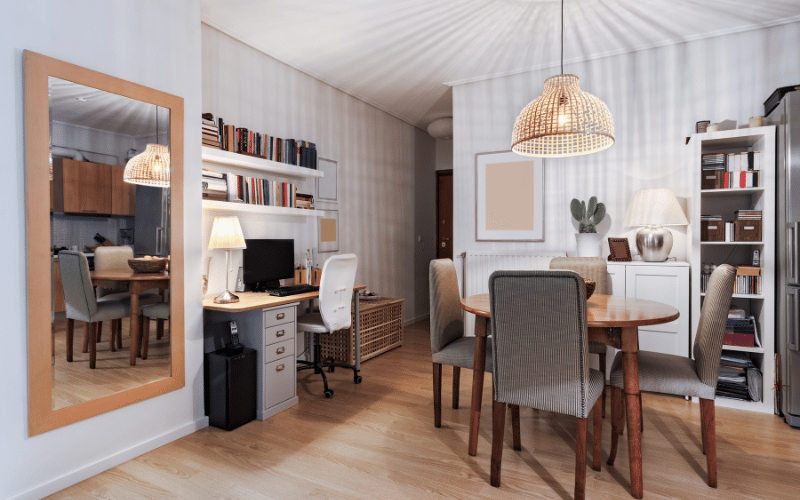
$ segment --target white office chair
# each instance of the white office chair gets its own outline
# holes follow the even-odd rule
[[[324,386],[324,394],[326,398],[332,398],[333,390],[328,388],[327,378],[322,368],[337,366],[352,369],[354,373],[354,383],[361,383],[362,379],[355,366],[341,364],[321,362],[319,334],[331,334],[337,331],[350,328],[352,321],[352,296],[358,260],[356,254],[345,254],[331,257],[324,264],[320,283],[319,298],[319,312],[306,314],[299,317],[297,321],[297,330],[314,334],[314,361],[298,360],[297,371],[308,369],[314,369],[314,373],[322,375]]]

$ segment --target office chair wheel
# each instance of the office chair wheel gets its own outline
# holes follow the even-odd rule
[[[359,375],[355,375],[354,378],[354,383],[356,384],[360,384],[362,381],[362,377]]]
[[[324,392],[324,394],[325,398],[330,399],[333,395],[333,390],[331,389],[326,389]]]

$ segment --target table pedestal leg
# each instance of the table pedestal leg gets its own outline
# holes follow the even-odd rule
[[[631,484],[631,495],[640,500],[643,496],[642,460],[641,437],[642,416],[639,401],[638,348],[638,332],[636,327],[631,327],[632,332],[623,332],[623,367],[624,391],[628,429],[628,437]],[[630,339],[626,347],[626,338]]]
[[[473,382],[470,419],[468,450],[468,455],[475,456],[477,453],[477,447],[480,422],[480,418],[486,354],[486,334],[487,318],[475,315],[475,347],[473,371]]]

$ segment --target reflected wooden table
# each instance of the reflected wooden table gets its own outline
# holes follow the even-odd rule
[[[91,271],[91,276],[94,286],[113,286],[106,282],[115,281],[126,281],[129,285],[131,305],[130,330],[130,365],[134,367],[139,350],[139,337],[137,333],[139,328],[139,295],[146,290],[157,288],[161,290],[169,289],[170,277],[168,272],[150,273],[134,273],[131,268],[121,269],[112,269]]]
[[[666,323],[676,320],[680,312],[674,307],[656,302],[616,296],[595,294],[587,300],[587,314],[588,340],[603,343],[623,351],[623,373],[627,420],[631,483],[631,494],[636,498],[643,497],[641,438],[641,409],[639,404],[638,343],[638,327]],[[460,302],[463,310],[475,314],[475,350],[468,450],[469,455],[476,456],[485,367],[486,339],[491,333],[489,329],[490,309],[489,293],[467,297]]]

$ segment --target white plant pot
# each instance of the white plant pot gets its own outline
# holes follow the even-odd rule
[[[577,255],[580,257],[601,257],[601,239],[599,233],[576,233]]]

